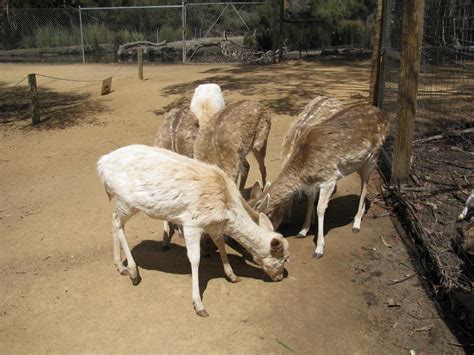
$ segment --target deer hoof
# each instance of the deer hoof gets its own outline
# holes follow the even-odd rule
[[[360,232],[360,228],[352,228],[352,233],[355,234],[359,233]]]
[[[208,312],[204,309],[198,311],[196,311],[196,314],[201,317],[207,317],[209,316]]]
[[[315,259],[319,259],[323,257],[323,254],[321,253],[316,253],[316,251],[313,255],[314,260]]]
[[[238,277],[236,277],[234,278],[229,280],[233,283],[238,283],[242,281],[242,279]]]

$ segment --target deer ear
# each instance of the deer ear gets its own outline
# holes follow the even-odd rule
[[[257,198],[261,193],[262,192],[262,188],[261,184],[259,180],[257,180],[252,187],[250,195],[250,199],[252,200]]]
[[[263,200],[256,205],[257,209],[257,211],[262,212],[267,210],[269,205],[270,195],[268,194],[267,193],[263,199]]]
[[[273,225],[271,221],[264,213],[260,212],[259,215],[259,226],[269,231],[273,231],[274,230]]]
[[[269,181],[267,181],[262,191],[266,191],[271,185],[271,182]]]
[[[281,240],[276,238],[273,238],[271,241],[271,252],[275,253],[279,252],[283,250],[283,244]]]

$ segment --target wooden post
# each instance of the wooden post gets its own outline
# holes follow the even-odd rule
[[[398,98],[400,103],[398,117],[399,123],[394,146],[393,156],[392,175],[391,179],[393,183],[398,184],[407,180],[410,172],[411,162],[412,143],[414,132],[414,125],[416,114],[417,97],[421,55],[424,13],[424,0],[404,0],[403,6],[402,41],[403,45],[399,83],[399,87]]]
[[[375,29],[374,42],[372,54],[371,73],[370,81],[369,98],[369,104],[372,105],[377,106],[379,101],[378,97],[379,87],[379,78],[382,58],[381,57],[382,28],[383,23],[382,19],[384,0],[377,0],[377,5],[375,25]]]
[[[36,80],[36,76],[33,72],[33,74],[28,74],[28,82],[30,90],[30,104],[32,115],[32,121],[33,125],[39,124],[40,122],[39,106],[38,95]]]
[[[139,79],[143,80],[143,48],[141,47],[139,47],[137,51],[138,57],[138,75]]]

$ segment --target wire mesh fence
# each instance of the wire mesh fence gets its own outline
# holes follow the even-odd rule
[[[474,17],[472,1],[443,1],[425,0],[425,8],[422,53],[412,154],[412,165],[410,185],[400,189],[400,197],[406,205],[414,226],[440,277],[440,284],[443,289],[471,289],[473,277],[473,260],[462,246],[471,225],[467,222],[458,222],[456,219],[472,189],[474,165],[473,153],[474,129],[474,115],[472,109],[474,98]],[[380,93],[383,107],[392,120],[392,131],[384,148],[391,157],[393,138],[397,131],[399,104],[398,88],[400,73],[402,0],[384,0],[385,14],[382,47],[384,55]]]
[[[265,54],[272,49],[271,44],[271,27],[272,9],[270,3],[260,2],[234,2],[230,3],[218,3],[210,4],[190,3],[186,5],[186,37],[187,61],[191,63],[220,62],[252,62],[248,55],[254,55],[256,59]]]
[[[135,61],[137,56],[136,46],[128,46],[135,43],[145,48],[145,61],[161,63],[193,63],[252,62],[252,56],[258,58],[271,50],[271,18],[273,14],[270,4],[265,2],[225,2],[221,3],[180,3],[176,5],[95,8],[53,8],[13,9],[0,11],[0,61],[97,62]]]
[[[7,11],[0,10],[0,61],[38,62],[46,61],[53,62],[77,62],[81,60],[81,43],[79,13],[78,9],[72,8],[39,8],[35,9],[11,9]]]
[[[183,34],[182,5],[174,6],[128,7],[102,8],[87,8],[81,9],[83,42],[85,62],[102,62],[135,61],[137,54],[136,50],[127,50],[119,53],[120,47],[127,43],[142,42],[158,43],[166,40],[166,46],[156,47],[148,46],[145,51],[145,60],[164,63],[178,63],[183,61]]]

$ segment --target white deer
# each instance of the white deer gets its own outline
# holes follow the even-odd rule
[[[132,145],[121,148],[101,157],[97,164],[98,172],[109,198],[115,198],[115,210],[112,221],[114,245],[114,261],[120,273],[129,275],[134,285],[140,282],[139,272],[128,245],[124,231],[124,225],[133,215],[140,211],[153,218],[165,220],[182,226],[188,255],[192,271],[192,299],[196,313],[200,316],[208,316],[200,297],[198,273],[200,257],[200,240],[203,233],[209,234],[218,247],[226,276],[233,282],[239,281],[232,269],[225,251],[224,234],[232,236],[241,245],[251,253],[254,259],[274,281],[282,280],[285,263],[289,257],[287,241],[279,234],[274,232],[270,221],[264,214],[260,214],[259,224],[255,223],[249,215],[236,186],[222,170],[215,166],[194,160],[164,149],[139,145]],[[127,259],[127,267],[124,266],[121,256],[122,249]]]
[[[353,222],[353,232],[359,232],[362,218],[365,211],[365,201],[368,180],[375,166],[380,148],[388,131],[389,122],[386,116],[380,109],[366,105],[356,105],[340,111],[324,121],[307,130],[297,141],[290,156],[275,181],[255,200],[250,204],[269,216],[275,228],[281,223],[284,212],[294,197],[301,192],[305,192],[310,197],[308,207],[312,210],[314,198],[319,189],[319,199],[317,207],[318,225],[318,239],[314,255],[317,259],[323,256],[324,246],[324,215],[331,195],[336,185],[337,180],[354,172],[360,174],[361,188],[358,210]],[[308,211],[306,217],[310,216],[313,211]]]

